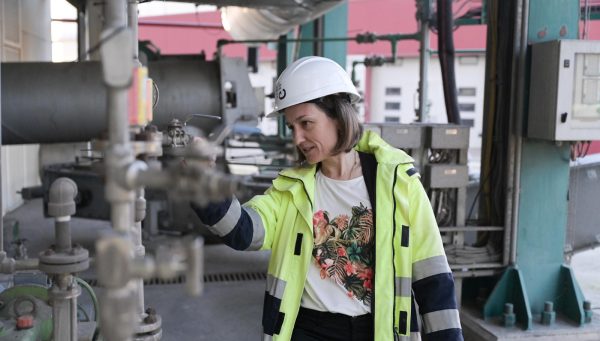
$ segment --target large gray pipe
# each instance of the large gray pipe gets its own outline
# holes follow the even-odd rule
[[[1,107],[2,111],[2,145],[16,144],[72,142],[88,141],[101,136],[107,132],[107,92],[102,80],[101,66],[99,62],[81,62],[79,63],[2,63],[1,85],[3,90]],[[159,102],[154,111],[153,123],[163,128],[174,118],[184,120],[194,114],[221,115],[223,111],[221,107],[221,94],[219,65],[216,61],[188,60],[166,61],[149,63],[150,76],[156,83],[159,90]],[[213,129],[219,122],[214,120],[190,121],[207,132]]]

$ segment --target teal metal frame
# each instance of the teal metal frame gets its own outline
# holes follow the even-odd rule
[[[521,157],[520,178],[519,198],[516,246],[516,258],[514,264],[506,270],[489,297],[483,309],[484,319],[502,315],[504,304],[512,302],[518,323],[526,330],[531,329],[544,310],[544,303],[550,301],[554,303],[555,310],[581,327],[585,322],[583,304],[584,298],[571,268],[564,264],[564,250],[567,223],[569,167],[569,145],[546,141],[524,138],[522,142]],[[579,19],[579,1],[569,0],[530,0],[527,34],[528,46],[533,43],[558,39],[577,39]],[[527,122],[528,107],[526,103],[523,109],[522,126]],[[529,89],[528,76],[525,82],[525,89]],[[531,70],[529,60],[525,70]],[[527,93],[523,102],[527,103]],[[516,134],[524,134],[520,131]]]

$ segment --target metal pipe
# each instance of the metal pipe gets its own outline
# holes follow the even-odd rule
[[[297,38],[291,39],[287,38],[283,39],[255,39],[233,40],[222,39],[217,41],[217,47],[221,47],[225,45],[234,44],[255,44],[278,43],[286,44],[290,43],[315,42],[327,42],[350,41],[355,41],[358,43],[374,43],[381,40],[389,41],[410,40],[418,40],[420,37],[420,33],[396,34],[388,34],[378,35],[368,32],[364,34],[357,34],[356,36],[340,37],[325,37],[303,38]]]
[[[135,258],[142,259],[145,255],[145,248],[142,243],[142,222],[144,218],[146,210],[146,201],[144,197],[144,189],[141,187],[136,190],[135,212],[134,224],[131,233],[131,238],[134,245],[134,250]],[[140,317],[145,311],[144,284],[143,279],[135,279],[137,288],[137,310]]]
[[[38,270],[39,266],[39,259],[35,258],[29,258],[31,259],[15,260],[15,270],[23,271],[32,270]]]
[[[520,47],[518,57],[518,80],[516,92],[516,107],[514,111],[515,114],[510,116],[515,118],[512,128],[512,131],[515,136],[515,155],[514,168],[515,172],[513,186],[513,195],[511,225],[511,249],[510,264],[515,264],[517,257],[517,237],[520,199],[519,194],[521,174],[522,143],[524,106],[525,69],[528,38],[529,0],[518,0],[522,2],[521,25]]]
[[[76,21],[77,25],[77,35],[78,61],[80,62],[88,60],[87,51],[89,47],[89,41],[86,33],[87,27],[87,22],[84,7],[80,6],[77,10],[77,17]]]
[[[218,29],[222,30],[223,26],[220,24],[206,23],[184,22],[173,22],[153,20],[144,20],[138,22],[138,26],[158,27],[171,28],[187,28],[210,29]],[[50,21],[56,22],[77,23],[78,21],[74,19],[60,18],[55,18]]]
[[[66,252],[72,248],[71,232],[70,221],[70,216],[67,221],[67,219],[60,220],[56,218],[55,225],[55,229],[56,251],[59,252]]]
[[[78,341],[77,308],[77,298],[81,292],[79,285],[74,281],[74,277],[70,274],[53,275],[53,284],[49,291],[49,297],[52,305],[53,323],[53,340]]]
[[[133,45],[132,43],[133,51],[133,58],[137,68],[141,66],[141,64],[139,61],[139,51],[138,38],[139,32],[138,21],[138,5],[137,0],[128,2],[128,26],[132,31],[132,35]]]
[[[420,77],[419,82],[419,105],[417,115],[419,122],[429,122],[428,113],[429,109],[428,102],[428,72],[430,61],[429,47],[430,43],[429,20],[431,4],[431,0],[422,1],[423,6],[421,7],[420,20],[420,42],[419,73]]]
[[[144,196],[144,191],[143,187],[138,187],[135,191],[134,214],[134,222],[131,226],[130,236],[134,246],[134,254],[135,258],[143,258],[145,255],[145,250],[142,244],[142,221],[145,214],[146,204]],[[138,5],[136,0],[128,4],[128,25],[132,31],[133,49],[133,54],[134,62],[138,67],[142,66],[139,60],[138,36],[139,32],[138,27]],[[139,278],[134,279],[137,293],[137,312],[141,318],[145,310],[144,285],[143,279]]]
[[[77,299],[77,295],[69,300],[70,306],[70,322],[71,326],[73,326],[70,330],[70,334],[71,340],[75,341],[78,340],[78,318]],[[71,285],[77,288],[79,288],[78,284],[73,280]],[[73,290],[75,289],[70,289]],[[59,339],[54,339],[57,340]]]

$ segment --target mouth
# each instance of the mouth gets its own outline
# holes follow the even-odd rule
[[[306,155],[312,151],[312,150],[316,148],[314,147],[310,146],[312,147],[304,147],[300,148],[303,154]]]

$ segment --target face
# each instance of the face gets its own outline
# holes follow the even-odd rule
[[[331,118],[317,106],[312,103],[304,103],[292,106],[284,110],[287,126],[292,132],[294,143],[303,154],[309,164],[316,164],[331,156],[331,154],[337,142],[337,134],[338,126],[337,121]]]

